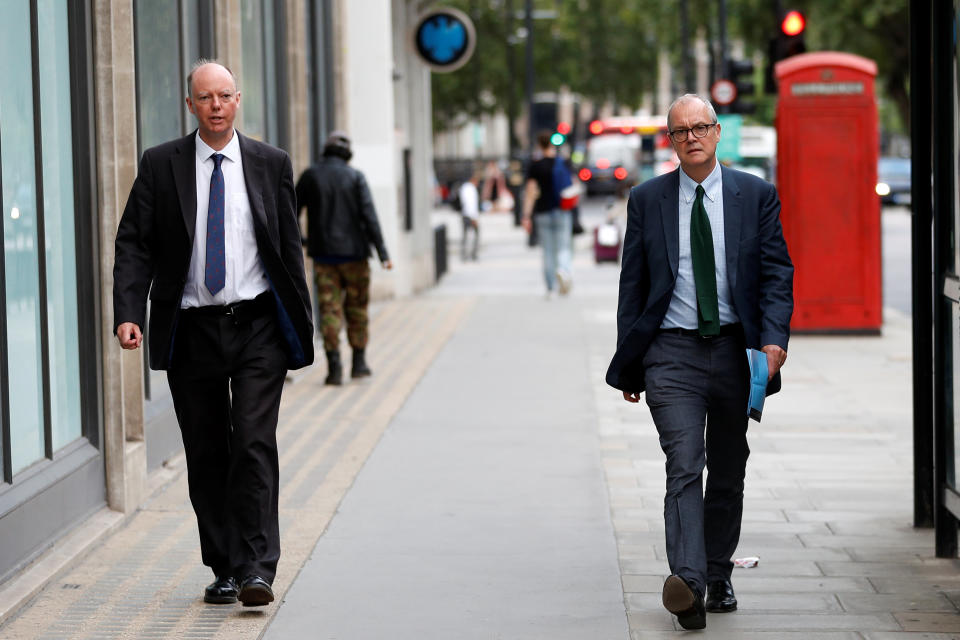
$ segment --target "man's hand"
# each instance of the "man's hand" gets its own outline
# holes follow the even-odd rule
[[[118,326],[116,334],[121,347],[127,350],[136,349],[140,347],[142,340],[142,333],[140,328],[137,324],[130,322],[125,322]]]
[[[391,260],[386,260],[382,262],[382,267],[386,270],[390,270],[393,268],[393,264]]]
[[[532,229],[532,221],[530,217],[525,216],[522,220],[522,226],[527,233],[531,233]]]
[[[638,403],[640,399],[641,393],[639,392],[628,392],[624,391],[623,396],[626,401],[633,403]]]
[[[787,357],[787,352],[776,345],[766,345],[761,350],[767,355],[768,373],[768,383],[772,378],[778,372],[785,362]]]

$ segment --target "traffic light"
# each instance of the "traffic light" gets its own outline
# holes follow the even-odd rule
[[[767,66],[765,70],[765,84],[764,89],[766,93],[776,93],[777,87],[774,68],[777,62],[794,55],[806,52],[804,37],[806,22],[803,14],[795,10],[790,10],[783,15],[776,34],[769,42]]]
[[[569,123],[561,121],[557,124],[556,131],[552,134],[550,139],[552,144],[556,146],[562,146],[566,141],[567,137],[571,131],[571,127]]]
[[[755,85],[753,81],[754,63],[750,60],[733,60],[728,63],[728,78],[736,88],[736,97],[728,108],[728,113],[739,114],[751,114],[755,112],[756,106],[755,102],[743,100],[752,96],[755,91]]]

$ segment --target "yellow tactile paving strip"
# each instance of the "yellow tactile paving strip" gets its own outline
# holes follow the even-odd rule
[[[322,361],[285,389],[278,432],[281,466],[280,518],[283,553],[273,587],[279,602],[327,526],[347,490],[393,417],[473,304],[473,299],[415,298],[388,302],[372,320],[369,357],[374,377],[337,388],[323,386],[326,366]],[[187,497],[186,476],[182,472],[125,525],[64,576],[48,585],[31,603],[0,628],[2,640],[139,638],[258,638],[276,610],[277,604],[248,610],[239,605],[205,605],[201,591],[212,575],[200,562],[195,519]]]

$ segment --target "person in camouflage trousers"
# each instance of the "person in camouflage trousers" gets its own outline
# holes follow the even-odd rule
[[[315,264],[315,276],[320,316],[319,328],[323,339],[325,352],[338,351],[341,326],[345,319],[348,342],[354,351],[365,350],[368,340],[368,310],[370,275],[370,267],[367,261],[338,264]]]
[[[298,206],[307,208],[307,250],[314,263],[320,315],[319,330],[322,336],[328,363],[328,375],[324,384],[341,385],[344,378],[339,349],[340,326],[346,321],[348,342],[353,350],[351,378],[367,377],[372,373],[364,358],[368,339],[368,311],[371,245],[375,248],[384,269],[392,268],[379,225],[368,185],[362,173],[347,164],[352,156],[349,139],[344,132],[332,132],[325,143],[322,160],[302,174],[296,186]]]

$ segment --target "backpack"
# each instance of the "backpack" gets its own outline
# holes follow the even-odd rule
[[[577,206],[579,197],[579,189],[575,187],[570,173],[563,159],[558,155],[555,159],[552,170],[553,192],[554,201],[559,208],[563,210],[571,210]]]
[[[458,212],[462,212],[463,208],[460,196],[460,191],[459,186],[455,192],[453,197],[450,202],[453,209]]]

